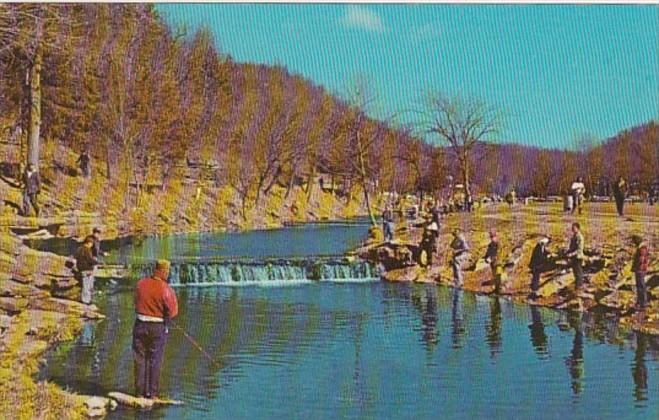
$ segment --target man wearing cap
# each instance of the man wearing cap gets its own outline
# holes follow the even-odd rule
[[[469,247],[461,230],[457,229],[453,233],[454,238],[450,245],[450,246],[453,251],[452,265],[454,278],[454,284],[459,287],[463,285],[463,279],[462,266],[468,258]]]
[[[137,283],[135,296],[136,319],[133,331],[133,346],[135,366],[135,386],[137,395],[149,398],[158,398],[160,372],[164,354],[164,350],[168,335],[168,322],[178,314],[178,307],[176,295],[167,282],[170,269],[170,262],[166,260],[158,260],[153,275],[142,279]]]
[[[549,253],[547,249],[547,244],[549,243],[549,239],[546,235],[540,238],[532,252],[531,261],[530,259],[529,267],[532,273],[531,290],[530,299],[537,299],[540,285],[540,278],[541,274],[547,267],[549,260]]]
[[[91,304],[93,294],[94,280],[94,268],[97,263],[92,253],[93,241],[92,237],[89,236],[84,239],[83,243],[76,252],[75,256],[77,272],[77,278],[81,283],[81,301],[86,304]]]
[[[494,285],[494,293],[498,294],[501,290],[501,267],[498,262],[499,246],[499,242],[497,238],[497,234],[495,230],[491,229],[489,233],[490,241],[488,245],[484,259],[490,266],[492,273]]]

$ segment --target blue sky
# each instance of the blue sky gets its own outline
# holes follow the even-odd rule
[[[173,25],[185,24],[190,31],[206,25],[214,34],[218,48],[238,61],[285,65],[291,72],[300,74],[337,93],[344,92],[347,85],[357,77],[368,77],[377,94],[378,102],[372,113],[376,115],[397,115],[403,123],[418,119],[410,109],[418,109],[425,94],[432,91],[476,97],[502,110],[505,116],[499,139],[544,147],[570,147],[575,139],[584,135],[606,138],[624,129],[659,117],[659,5],[612,6],[608,5],[435,5],[281,4],[169,4],[157,6],[165,19]]]

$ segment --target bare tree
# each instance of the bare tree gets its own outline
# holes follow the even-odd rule
[[[480,142],[484,142],[498,131],[501,119],[500,114],[497,110],[474,98],[463,98],[457,95],[451,98],[438,94],[431,94],[428,98],[428,103],[423,124],[427,134],[438,136],[440,140],[448,145],[451,152],[458,161],[465,190],[465,204],[469,201],[471,194],[471,160],[474,147]]]

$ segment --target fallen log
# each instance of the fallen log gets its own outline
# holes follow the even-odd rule
[[[145,409],[150,409],[157,406],[174,405],[183,405],[182,401],[167,399],[154,398],[152,399],[141,397],[137,397],[120,392],[110,392],[107,396],[121,405],[134,408]]]

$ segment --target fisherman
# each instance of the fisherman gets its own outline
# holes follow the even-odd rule
[[[87,305],[91,304],[92,300],[94,284],[94,268],[97,263],[93,255],[93,251],[94,241],[92,236],[87,236],[84,240],[82,245],[78,249],[75,255],[77,274],[77,278],[81,283],[81,301]]]
[[[91,175],[91,159],[88,152],[87,151],[83,151],[80,155],[77,161],[78,164],[84,177],[89,178]]]
[[[134,325],[132,346],[134,353],[135,381],[136,395],[148,398],[157,398],[159,394],[159,385],[160,373],[165,347],[169,332],[169,321],[178,315],[178,305],[176,295],[167,282],[169,276],[170,264],[169,260],[158,260],[153,275],[142,279],[137,283],[135,297],[136,320]]]
[[[453,251],[452,265],[454,277],[454,284],[459,287],[463,285],[463,279],[462,266],[468,257],[469,247],[460,229],[456,229],[453,233],[454,238],[450,245],[450,246]]]
[[[426,265],[428,266],[432,265],[433,256],[437,249],[437,241],[439,234],[439,213],[433,213],[430,222],[425,225],[420,246],[421,250],[425,251],[426,257]]]
[[[531,293],[529,297],[532,299],[538,299],[538,292],[540,284],[540,277],[542,272],[545,271],[549,262],[549,251],[547,250],[547,246],[550,240],[547,236],[542,236],[533,250],[529,266],[532,273],[531,288]]]
[[[578,208],[578,213],[582,215],[582,206],[585,193],[586,190],[583,181],[582,177],[578,177],[576,181],[573,182],[570,189],[573,199],[573,205],[571,211],[572,215]]]
[[[566,255],[570,260],[575,279],[575,288],[578,292],[583,286],[583,270],[582,263],[585,258],[584,251],[584,237],[581,231],[580,223],[576,222],[571,225],[572,235],[569,245],[568,251]]]
[[[499,294],[501,290],[501,279],[502,269],[499,263],[498,257],[499,249],[499,242],[497,238],[497,234],[495,230],[491,229],[489,233],[490,241],[488,245],[486,253],[484,257],[485,262],[488,263],[491,267],[494,285],[494,293]]]
[[[27,165],[26,170],[23,175],[23,183],[24,187],[23,196],[23,206],[22,210],[23,216],[28,216],[30,211],[30,205],[34,208],[35,214],[38,218],[40,210],[38,204],[37,196],[40,192],[41,188],[41,180],[38,172],[31,163]]]
[[[636,306],[638,310],[643,311],[647,306],[648,300],[647,291],[647,287],[645,283],[645,277],[648,270],[649,262],[649,249],[647,243],[644,242],[640,236],[635,235],[632,240],[636,248],[633,258],[632,265],[632,271],[635,275],[636,288],[637,294],[637,301]]]
[[[387,205],[384,210],[382,216],[383,230],[384,238],[385,242],[389,242],[393,240],[393,232],[394,228],[393,219],[393,213],[391,209],[390,205]]]
[[[628,193],[628,185],[622,176],[619,176],[618,180],[614,183],[613,188],[613,192],[616,204],[617,211],[619,216],[623,216],[623,212],[624,202],[626,197]]]

